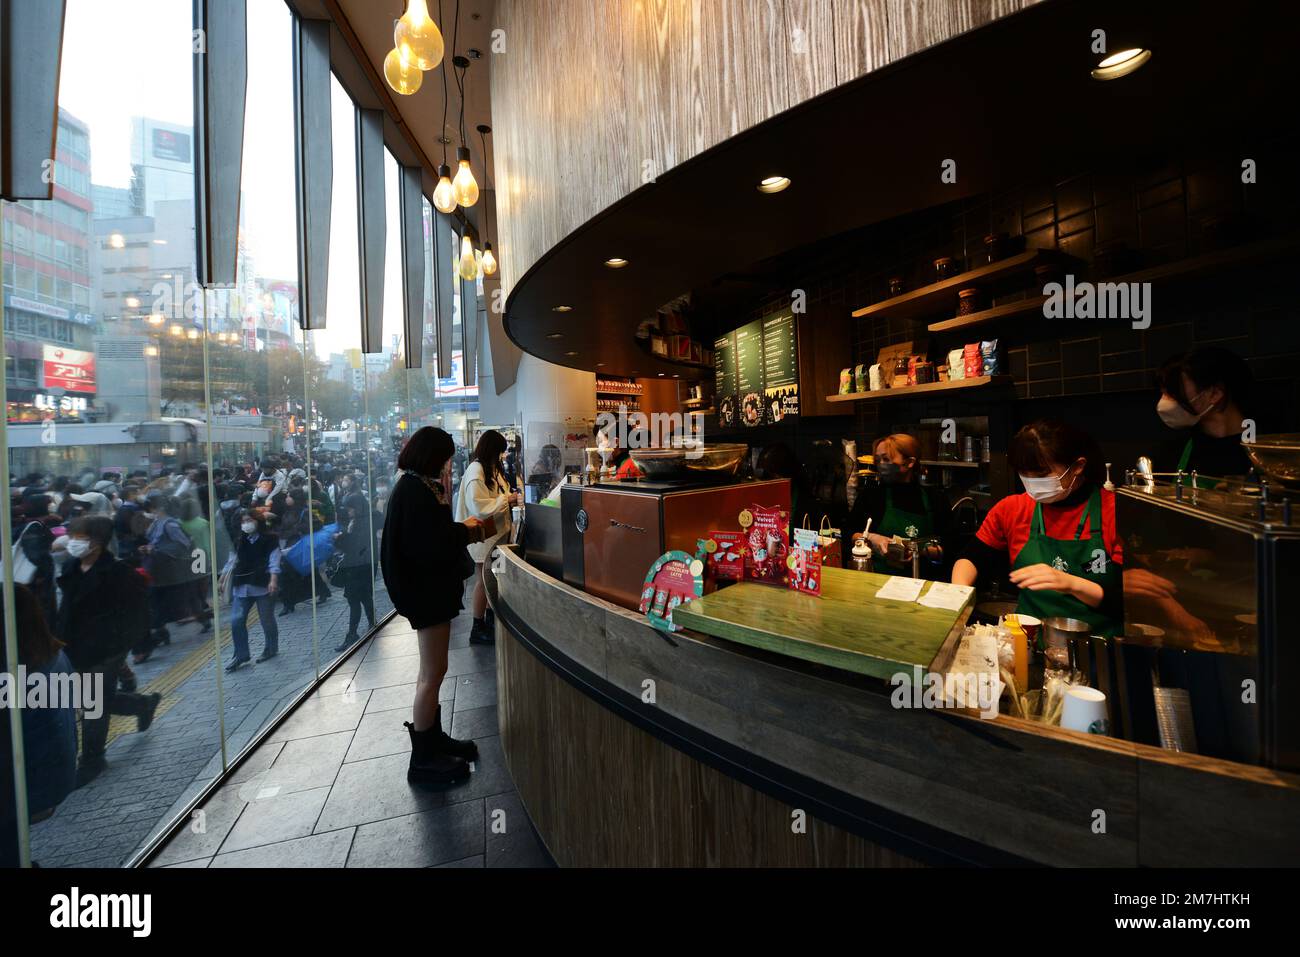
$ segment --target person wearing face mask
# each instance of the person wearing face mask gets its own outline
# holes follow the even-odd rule
[[[152,722],[161,695],[127,693],[118,689],[118,679],[128,651],[141,643],[149,632],[150,614],[144,579],[125,563],[114,557],[107,549],[113,535],[113,520],[103,516],[84,516],[71,522],[66,550],[69,558],[58,581],[62,596],[57,622],[57,637],[64,643],[74,670],[103,680],[103,708],[98,718],[83,717],[81,761],[76,781],[79,788],[108,767],[104,755],[111,714],[136,716],[138,732],[146,730]]]
[[[895,433],[877,439],[873,446],[875,469],[879,477],[879,484],[868,484],[860,490],[850,514],[849,527],[852,532],[851,540],[845,542],[846,549],[860,538],[869,518],[872,526],[867,536],[872,552],[872,567],[877,573],[911,575],[912,563],[891,561],[885,556],[894,537],[930,539],[944,537],[948,530],[949,507],[941,488],[923,486],[920,482],[919,441],[907,433]],[[922,570],[933,573],[941,569],[942,545],[927,546],[923,555]]]
[[[247,626],[247,620],[253,608],[257,608],[264,635],[264,650],[257,660],[259,664],[273,658],[278,654],[278,627],[274,614],[274,597],[278,591],[281,559],[277,538],[267,531],[262,513],[249,509],[242,514],[239,537],[222,572],[232,576],[231,636],[234,647],[233,657],[226,667],[226,672],[233,672],[251,659]]]
[[[1018,612],[1041,619],[1064,616],[1086,621],[1097,635],[1112,636],[1122,624],[1122,547],[1116,530],[1114,493],[1102,487],[1105,475],[1101,451],[1093,437],[1061,421],[1041,420],[1019,429],[1008,449],[1009,464],[1019,475],[1026,492],[1001,499],[990,511],[964,555],[953,565],[952,582],[972,586],[981,575],[987,577],[1010,561],[1010,581],[1020,589]]]
[[[456,447],[450,434],[429,425],[418,429],[404,444],[397,463],[401,475],[394,487],[385,514],[381,544],[381,567],[385,587],[397,613],[406,617],[418,641],[419,665],[411,721],[406,723],[412,749],[408,770],[408,782],[443,788],[465,782],[470,774],[468,762],[476,760],[479,752],[473,740],[456,740],[443,731],[438,693],[447,672],[451,622],[463,608],[464,581],[473,571],[465,547],[492,535],[496,529],[472,516],[455,523],[450,506],[451,463]]]
[[[1178,434],[1158,455],[1156,470],[1162,472],[1197,471],[1199,487],[1212,488],[1220,477],[1246,475],[1252,464],[1241,444],[1245,419],[1252,414],[1253,377],[1246,362],[1234,353],[1219,347],[1199,347],[1164,363],[1157,376],[1162,391],[1155,410],[1163,423]],[[1190,474],[1183,480],[1190,485]]]
[[[492,520],[498,533],[486,541],[469,546],[469,551],[476,564],[475,586],[472,601],[473,623],[469,641],[473,644],[491,644],[494,639],[493,623],[487,619],[486,593],[483,578],[484,563],[494,547],[510,529],[513,506],[519,504],[520,496],[512,490],[504,471],[504,464],[508,451],[507,440],[497,430],[487,430],[481,436],[463,476],[457,497],[456,517],[459,522],[472,516],[481,521]]]

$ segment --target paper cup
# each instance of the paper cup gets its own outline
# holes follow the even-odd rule
[[[1016,617],[1022,629],[1026,633],[1027,642],[1030,647],[1034,646],[1039,629],[1041,625],[1041,621],[1035,617],[1023,614],[1017,613]]]
[[[1088,733],[1105,735],[1109,733],[1109,724],[1106,706],[1106,695],[1099,690],[1085,686],[1078,685],[1068,688],[1064,699],[1061,720],[1061,728]]]

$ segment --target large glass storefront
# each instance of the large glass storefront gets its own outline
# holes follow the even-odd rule
[[[425,201],[424,339],[420,367],[407,369],[396,160],[385,151],[386,244],[382,342],[363,352],[357,222],[356,106],[338,80],[332,82],[333,196],[325,328],[305,332],[300,326],[295,195],[292,13],[278,0],[248,4],[248,71],[236,284],[206,291],[196,284],[193,34],[190,6],[166,0],[68,0],[61,73],[54,199],[3,204],[3,331],[12,531],[3,542],[4,573],[14,584],[13,632],[6,628],[5,660],[52,676],[87,673],[104,689],[92,707],[57,715],[26,710],[21,740],[13,740],[5,711],[0,864],[32,859],[44,866],[116,866],[127,862],[352,645],[391,611],[376,558],[384,508],[403,439],[423,424],[441,426],[469,448],[479,430],[477,392],[457,375],[438,379],[430,271],[435,229],[453,227]],[[265,580],[224,591],[224,575],[248,526],[269,540]],[[82,541],[104,556],[83,572]]]

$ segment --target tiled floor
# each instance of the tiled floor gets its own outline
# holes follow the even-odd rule
[[[453,625],[448,675],[440,691],[444,727],[456,736],[474,738],[481,753],[468,783],[443,792],[412,787],[406,779],[410,743],[403,722],[409,719],[418,661],[416,637],[400,617],[362,647],[271,735],[154,859],[153,866],[220,867],[419,867],[430,866],[553,867],[520,803],[505,765],[498,736],[494,647],[468,645],[470,618],[465,613]]]

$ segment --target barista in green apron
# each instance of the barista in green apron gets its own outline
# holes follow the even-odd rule
[[[1038,565],[1046,565],[1060,572],[1096,583],[1105,593],[1122,588],[1122,569],[1107,552],[1103,538],[1100,489],[1093,487],[1087,508],[1081,517],[1073,539],[1052,539],[1045,534],[1042,502],[1035,505],[1028,542],[1022,547],[1013,564],[1013,582],[1017,579],[1016,571]],[[1052,617],[1066,617],[1086,621],[1096,634],[1109,638],[1118,632],[1122,624],[1100,609],[1092,607],[1073,594],[1049,588],[1033,588],[1030,580],[1022,579],[1017,612],[1043,620]],[[1089,537],[1082,537],[1086,527]]]
[[[1250,399],[1253,393],[1253,378],[1248,365],[1236,354],[1220,347],[1202,346],[1165,363],[1157,375],[1162,391],[1155,410],[1163,423],[1171,429],[1190,432],[1182,447],[1176,468],[1185,473],[1183,485],[1191,486],[1191,470],[1197,470],[1197,486],[1204,489],[1215,488],[1224,478],[1244,476],[1251,470],[1251,461],[1242,444],[1248,423],[1253,423]],[[1162,461],[1156,463],[1156,471],[1169,471],[1173,461],[1175,444],[1163,451]]]
[[[922,485],[920,489],[924,512],[907,511],[895,505],[894,488],[885,487],[885,507],[880,525],[872,530],[884,537],[900,536],[911,539],[930,538],[934,535],[935,525],[928,490]],[[910,561],[906,566],[888,561],[886,557],[873,550],[872,571],[883,574],[911,573]]]

